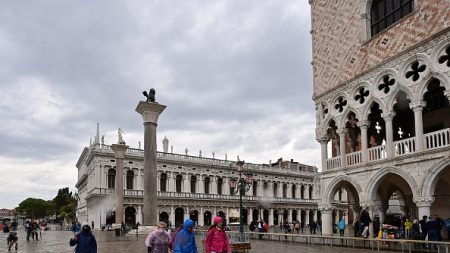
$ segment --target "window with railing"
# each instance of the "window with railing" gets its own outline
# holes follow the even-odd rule
[[[196,186],[197,180],[196,176],[191,176],[190,187],[191,185],[191,193],[196,193]]]
[[[414,0],[373,0],[371,8],[371,36],[378,34],[386,28],[397,22],[408,14],[411,13],[414,7]]]
[[[204,192],[205,194],[209,194],[211,192],[209,191],[210,185],[210,179],[209,177],[205,177],[204,182]]]
[[[222,195],[223,194],[222,192],[223,184],[223,180],[222,178],[218,178],[217,183],[217,193],[218,195]]]

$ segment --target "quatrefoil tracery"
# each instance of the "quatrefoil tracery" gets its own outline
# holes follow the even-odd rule
[[[439,57],[438,62],[441,64],[445,64],[443,63],[447,62],[447,67],[450,67],[450,46],[448,46],[445,51],[446,54],[443,55]]]
[[[418,60],[411,65],[411,70],[406,73],[405,77],[408,79],[411,77],[414,82],[418,80],[420,76],[420,73],[425,71],[426,69],[426,65],[422,64],[421,66]]]
[[[359,101],[360,104],[363,104],[365,102],[365,98],[369,96],[370,93],[369,90],[365,90],[365,88],[363,87],[361,87],[358,92],[358,94],[354,97],[355,101]]]
[[[339,97],[338,102],[335,106],[335,109],[339,111],[340,114],[344,109],[344,108],[347,104],[347,99],[346,101],[343,97]]]
[[[378,87],[379,90],[384,92],[386,95],[390,90],[390,86],[393,86],[395,83],[395,79],[393,78],[391,79],[389,75],[387,75],[383,77],[383,83],[379,84]]]

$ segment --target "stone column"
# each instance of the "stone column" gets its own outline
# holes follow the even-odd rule
[[[414,202],[418,208],[418,218],[420,219],[425,215],[429,217],[430,215],[430,210],[431,206],[435,199],[433,198],[435,197],[418,197],[413,199]]]
[[[198,226],[203,227],[204,225],[204,220],[203,207],[200,207],[200,211],[198,215]]]
[[[321,207],[320,210],[321,210],[322,228],[322,235],[327,236],[332,236],[333,234],[332,214],[332,208],[330,207]]]
[[[339,152],[341,163],[341,168],[346,166],[345,155],[345,149],[346,145],[345,144],[346,130],[345,128],[341,128],[337,130],[338,135],[339,133],[340,141],[340,145]]]
[[[388,113],[383,113],[382,116],[385,121],[386,127],[386,143],[387,157],[393,157],[394,155],[393,135],[393,127],[392,123],[393,119],[395,116],[395,112],[390,112]]]
[[[269,226],[273,226],[274,225],[273,222],[273,211],[274,211],[273,209],[269,209],[268,221],[269,225]]]
[[[190,191],[190,176],[192,175],[186,174],[183,177],[183,192],[189,193]]]
[[[141,224],[143,223],[142,217],[143,219],[142,214],[142,207],[143,206],[139,205],[137,207],[136,222],[140,222],[138,223]]]
[[[426,104],[424,101],[420,101],[415,103],[410,104],[410,108],[414,111],[415,134],[415,144],[416,152],[419,152],[424,150],[424,143],[423,126],[422,111]]]
[[[174,227],[176,223],[175,222],[175,212],[173,204],[170,208],[171,208],[170,211],[170,217],[169,219],[172,225],[173,223]]]
[[[246,209],[248,210],[247,217],[247,225],[249,225],[251,223],[253,216],[252,217],[253,211],[253,209],[251,208]]]
[[[328,141],[329,140],[325,137],[323,138],[321,138],[318,140],[321,146],[321,160],[322,172],[327,171],[327,167],[328,151],[327,147]]]
[[[368,160],[368,135],[367,131],[369,126],[369,122],[364,120],[364,121],[359,122],[358,125],[360,127],[361,133],[361,158],[363,163],[367,162]]]
[[[126,150],[127,150],[128,146],[123,144],[112,144],[111,149],[115,152],[116,168],[115,186],[116,198],[115,205],[116,209],[115,218],[115,224],[122,224],[123,220],[124,213],[123,208],[123,199],[124,191],[123,184],[124,164],[123,162]]]
[[[288,212],[288,223],[292,223],[293,219],[292,214],[292,209],[289,209]]]
[[[158,214],[157,205],[157,181],[156,177],[157,173],[157,153],[156,132],[158,117],[167,106],[152,102],[148,102],[140,101],[135,111],[142,115],[144,127],[144,189],[143,194],[144,214],[143,225],[156,225],[158,221],[156,214]]]
[[[292,198],[292,184],[290,183],[286,183],[286,187],[287,185],[286,189],[287,193],[286,191],[286,197],[290,199]]]
[[[221,189],[225,190],[223,192],[224,195],[230,195],[230,193],[229,178],[227,177],[226,176],[224,181],[223,179],[223,183],[222,187],[224,187]]]
[[[190,218],[189,212],[190,212],[189,208],[187,206],[184,211],[184,218],[183,222]]]
[[[198,183],[198,193],[200,193],[204,194],[205,193],[205,189],[204,186],[205,186],[204,182],[204,178],[205,176],[203,175],[199,175],[198,178],[199,178]]]

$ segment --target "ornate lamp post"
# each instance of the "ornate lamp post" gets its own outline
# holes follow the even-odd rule
[[[252,176],[254,176],[250,173],[243,173],[243,172],[244,167],[243,166],[245,162],[243,161],[238,161],[236,164],[237,170],[239,174],[239,177],[230,179],[229,183],[232,190],[235,194],[239,192],[239,241],[242,242],[244,241],[243,222],[243,205],[242,198],[245,192],[249,191],[250,187],[252,183]],[[245,178],[242,177],[243,174],[245,175]]]

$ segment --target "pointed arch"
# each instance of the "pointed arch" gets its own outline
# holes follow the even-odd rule
[[[427,91],[428,86],[433,79],[436,79],[440,82],[440,86],[445,88],[446,91],[450,91],[450,78],[443,74],[441,73],[431,72],[418,84],[416,94],[415,101],[421,101]]]
[[[344,127],[345,127],[347,120],[348,117],[350,113],[354,113],[356,117],[360,122],[361,120],[361,112],[360,114],[359,110],[346,110],[342,116],[341,120],[342,121],[338,124],[343,126]]]
[[[382,111],[385,112],[387,111],[384,101],[376,97],[372,96],[367,103],[367,104],[363,109],[361,115],[364,117],[360,119],[363,120],[367,120],[370,113],[371,109],[375,102],[376,103],[377,103]]]
[[[428,173],[421,183],[420,188],[419,187],[421,196],[430,196],[434,195],[434,193],[435,187],[439,179],[438,175],[449,166],[450,166],[450,157],[448,156],[439,161],[428,170]]]
[[[362,193],[362,189],[361,186],[350,177],[344,174],[341,174],[337,176],[333,178],[333,179],[328,185],[322,197],[322,203],[325,204],[329,204],[331,203],[334,196],[333,192],[337,189],[335,188],[344,181],[348,183],[352,186],[353,186],[356,191],[351,193],[353,194],[359,198],[359,202],[361,202],[361,199],[358,193]]]
[[[397,102],[396,98],[397,96],[401,91],[405,93],[407,97],[411,102],[410,103],[416,102],[415,101],[414,99],[415,97],[413,93],[409,88],[399,85],[392,93],[392,94],[389,98],[387,104],[387,109],[386,113],[392,111],[394,106]]]
[[[377,198],[376,197],[378,186],[383,178],[385,176],[389,174],[394,174],[399,176],[405,180],[410,188],[413,194],[413,195],[417,195],[419,191],[419,189],[413,177],[410,175],[405,171],[403,169],[392,166],[388,166],[379,170],[376,174],[372,176],[370,181],[366,189],[366,195],[367,201],[373,200]]]
[[[323,122],[323,125],[321,130],[321,134],[322,136],[325,135],[326,137],[327,133],[328,127],[332,120],[333,121],[334,121],[336,125],[337,126],[338,126],[338,122],[336,118],[333,116],[331,116]]]

